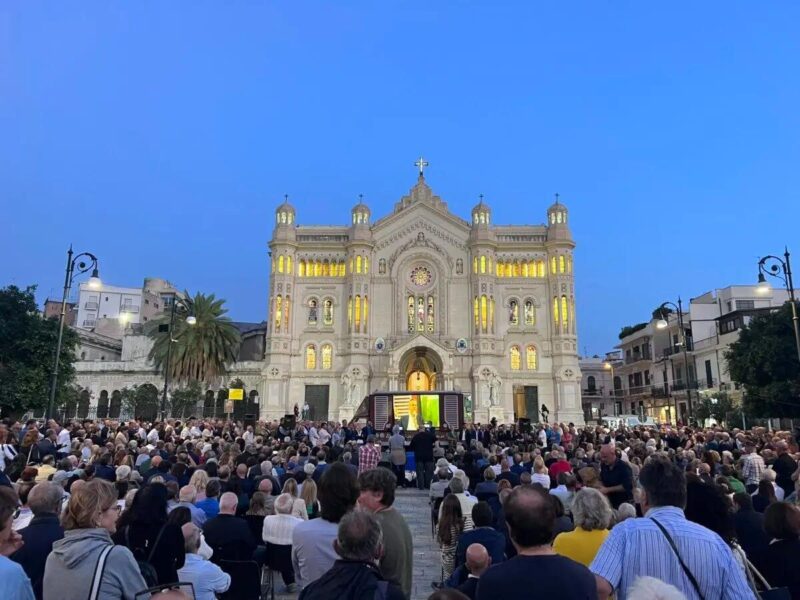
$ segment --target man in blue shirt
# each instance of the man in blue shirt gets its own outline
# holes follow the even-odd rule
[[[677,587],[689,600],[701,598],[727,600],[755,599],[754,594],[747,582],[742,568],[735,560],[730,547],[715,533],[686,519],[683,511],[686,501],[686,482],[684,473],[666,457],[654,455],[642,467],[639,478],[641,489],[640,503],[646,518],[626,520],[615,526],[601,547],[590,567],[596,578],[599,598],[604,599],[615,593],[618,600],[625,600],[628,589],[639,576],[653,577]]]

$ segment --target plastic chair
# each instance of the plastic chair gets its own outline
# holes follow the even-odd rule
[[[221,560],[219,564],[220,568],[231,576],[231,584],[229,589],[218,597],[233,600],[261,600],[262,596],[261,579],[261,569],[255,561],[239,561]]]

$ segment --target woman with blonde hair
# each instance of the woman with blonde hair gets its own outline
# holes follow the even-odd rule
[[[138,592],[145,590],[147,586],[132,552],[127,547],[114,545],[110,535],[115,532],[119,511],[116,491],[113,485],[103,480],[94,479],[73,492],[63,518],[65,537],[55,542],[52,551],[46,561],[43,584],[44,597],[121,599],[133,600]]]
[[[210,478],[205,470],[201,469],[197,469],[192,475],[189,481],[189,485],[194,485],[197,491],[197,496],[195,502],[205,500],[205,489]]]
[[[293,478],[290,478],[286,480],[281,492],[288,494],[293,498],[293,506],[290,515],[300,518],[304,520],[308,520],[308,513],[306,507],[305,501],[299,498],[297,481]]]
[[[551,482],[548,469],[545,464],[544,459],[540,456],[536,456],[533,463],[532,483],[538,483],[543,486],[545,490],[549,490]]]
[[[574,496],[571,507],[575,530],[557,535],[553,544],[553,549],[556,553],[576,561],[588,567],[608,535],[613,514],[608,499],[600,491],[593,488],[583,488]]]
[[[300,497],[304,502],[307,513],[307,518],[310,520],[319,517],[319,503],[317,499],[317,486],[314,480],[308,477],[303,484]]]

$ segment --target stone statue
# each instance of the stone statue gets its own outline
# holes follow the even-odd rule
[[[491,406],[497,406],[500,404],[499,393],[499,389],[502,385],[502,381],[496,372],[492,371],[487,379],[487,384],[489,387],[489,400]]]
[[[360,384],[358,380],[348,372],[344,372],[341,378],[341,382],[344,388],[345,396],[345,406],[353,406],[358,396],[358,392]]]

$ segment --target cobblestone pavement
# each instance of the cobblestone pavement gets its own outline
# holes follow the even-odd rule
[[[427,491],[408,490],[398,489],[394,505],[404,516],[412,533],[414,548],[413,583],[411,600],[425,600],[432,593],[431,582],[440,580],[441,572],[440,552],[437,544],[431,534],[431,526]],[[276,591],[275,600],[295,600],[299,594],[283,594],[284,588],[281,578],[278,574],[275,587]]]

